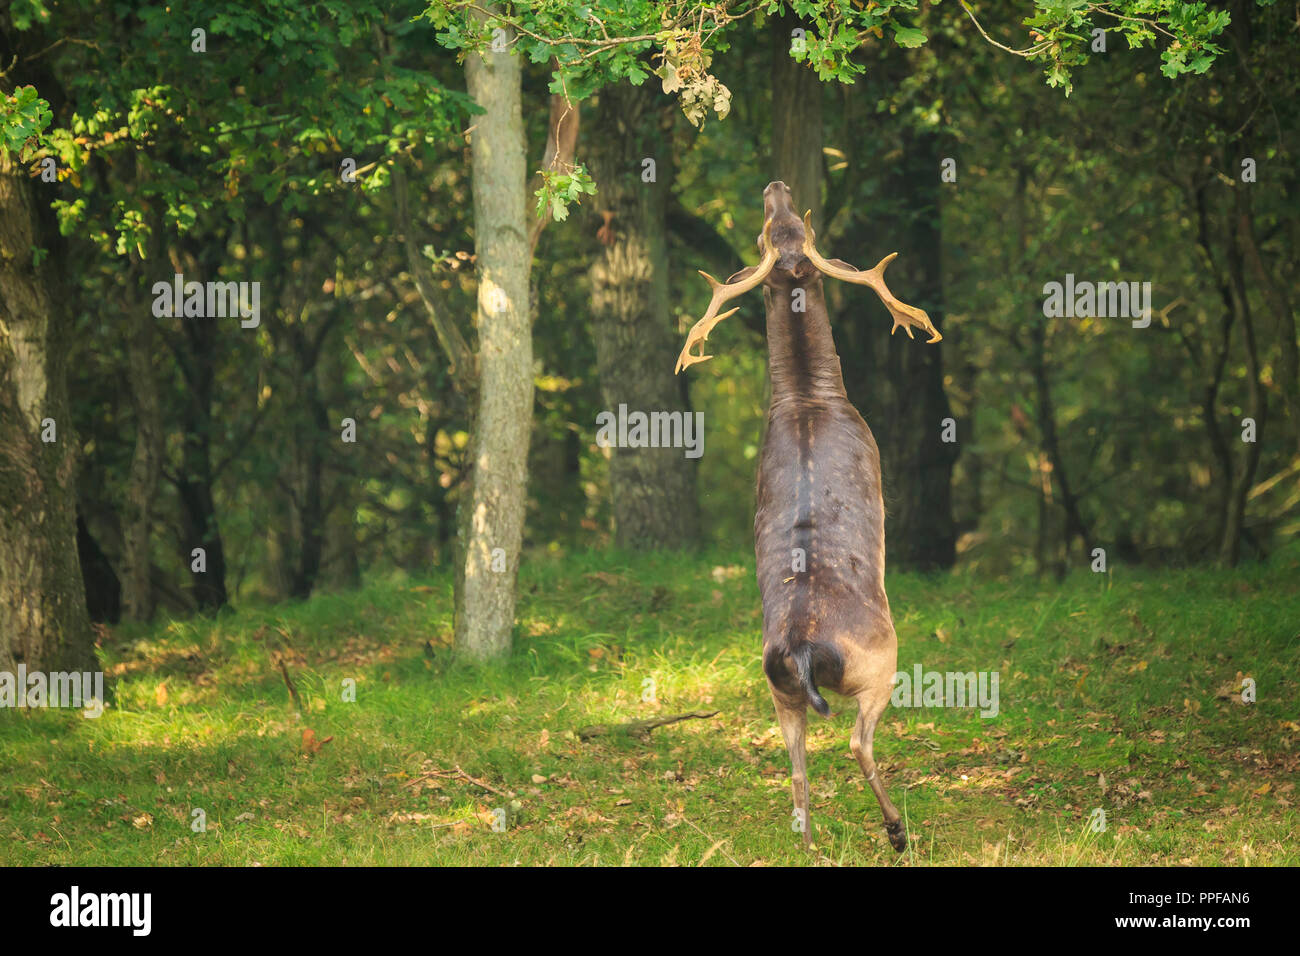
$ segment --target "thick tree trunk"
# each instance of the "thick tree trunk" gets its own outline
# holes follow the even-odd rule
[[[893,521],[886,538],[891,560],[903,568],[927,571],[947,569],[954,565],[956,535],[951,496],[952,473],[959,454],[960,443],[943,441],[943,423],[952,413],[944,385],[942,344],[917,349],[897,335],[891,343],[888,370],[893,400],[889,438],[895,464],[886,468],[886,495],[894,504]],[[931,132],[905,135],[904,170],[899,186],[905,191],[910,219],[900,238],[900,260],[909,263],[901,272],[912,302],[927,310],[936,328],[944,326],[944,301],[941,254],[941,221],[940,138]]]
[[[790,186],[799,214],[811,209],[814,232],[824,234],[823,169],[822,82],[807,62],[799,63],[790,56],[794,30],[801,27],[801,21],[789,13],[770,20],[770,34],[772,49],[772,177]]]
[[[599,243],[590,272],[592,319],[604,409],[617,416],[621,404],[630,412],[692,414],[672,367],[680,345],[669,307],[666,238],[666,210],[671,178],[671,155],[666,146],[665,116],[650,90],[621,85],[603,90],[584,153],[599,189],[597,203],[603,228],[591,227]],[[627,548],[682,548],[698,542],[699,526],[695,460],[686,457],[683,447],[612,448],[610,476],[617,545]],[[655,182],[642,181],[643,158],[656,160]]]
[[[521,103],[521,64],[515,53],[487,53],[466,57],[467,92],[486,112],[476,117],[471,140],[473,197],[478,284],[479,381],[471,444],[471,472],[467,498],[462,500],[462,550],[455,628],[458,653],[478,662],[510,653],[527,489],[527,459],[532,417],[533,393],[528,240],[525,206],[526,152]]]
[[[943,422],[952,415],[944,385],[942,344],[920,349],[902,335],[889,337],[888,314],[869,302],[842,311],[839,323],[845,334],[841,356],[848,395],[871,425],[880,448],[886,507],[886,546],[890,567],[926,571],[950,568],[955,561],[956,531],[952,507],[951,480],[960,444],[943,441]],[[902,130],[903,160],[886,182],[896,211],[855,211],[848,247],[855,266],[869,269],[887,252],[897,251],[900,257],[890,266],[889,282],[894,291],[906,290],[906,300],[926,310],[939,330],[944,324],[940,213],[939,140],[935,134]]]
[[[12,671],[21,662],[31,669],[93,670],[96,665],[76,542],[75,484],[76,442],[66,390],[66,348],[71,324],[51,293],[51,261],[36,264],[35,250],[48,251],[41,240],[37,204],[27,172],[8,152],[0,150],[0,502],[0,670]],[[44,443],[42,421],[52,419],[57,440]]]

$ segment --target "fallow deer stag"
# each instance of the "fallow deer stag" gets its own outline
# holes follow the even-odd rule
[[[792,766],[795,813],[806,845],[812,842],[805,746],[807,706],[828,717],[829,707],[818,687],[857,699],[859,709],[850,747],[879,803],[891,845],[901,853],[908,839],[900,814],[890,800],[872,755],[875,726],[890,700],[897,659],[897,642],[884,585],[884,519],[879,452],[871,431],[847,397],[825,305],[822,275],[872,287],[894,318],[893,331],[914,326],[930,334],[932,344],[942,338],[925,311],[898,301],[888,289],[882,276],[894,253],[867,272],[817,254],[809,215],[801,223],[786,184],[773,181],[764,191],[765,223],[758,241],[762,261],[721,283],[702,272],[714,291],[706,314],[691,330],[677,363],[677,372],[712,357],[690,352],[733,310],[719,314],[722,304],[762,284],[764,290],[771,393],[767,430],[758,468],[755,526],[757,577],[763,604],[763,664]]]

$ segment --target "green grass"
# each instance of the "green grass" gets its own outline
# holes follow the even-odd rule
[[[899,669],[999,671],[1001,712],[994,720],[957,708],[889,709],[877,734],[876,759],[913,840],[902,856],[888,847],[877,806],[848,749],[853,703],[832,697],[833,718],[810,717],[809,746],[815,850],[805,852],[791,826],[789,767],[761,671],[759,602],[750,557],[591,554],[529,562],[523,574],[515,654],[504,664],[477,670],[454,662],[449,651],[451,592],[449,580],[371,582],[363,591],[109,633],[102,649],[106,671],[117,675],[115,703],[98,720],[61,710],[0,711],[0,864],[479,864],[1223,865],[1300,863],[1296,793],[1300,731],[1300,555],[1294,551],[1230,574],[1213,570],[1082,572],[1063,583],[890,576],[889,591],[900,640]],[[719,716],[656,729],[650,739],[577,740],[576,728],[698,709],[720,710]],[[272,656],[281,652],[302,700],[299,714]],[[1255,704],[1232,697],[1240,673],[1258,682]],[[1107,812],[1104,833],[1086,826],[1098,806]],[[303,730],[331,740],[307,754]],[[356,680],[356,702],[341,699],[344,679]],[[641,701],[645,678],[654,678],[656,702]],[[507,809],[505,832],[492,831],[495,809]],[[195,807],[206,813],[206,833],[191,828]],[[498,793],[453,775],[457,767]]]

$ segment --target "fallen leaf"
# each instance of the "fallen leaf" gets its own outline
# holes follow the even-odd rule
[[[710,847],[702,857],[699,864],[702,865],[708,861],[722,846],[726,841],[725,837],[724,839],[718,841]]]
[[[333,740],[333,736],[321,739],[317,738],[314,730],[305,727],[302,732],[302,736],[300,748],[305,754],[314,754],[319,752],[323,746]]]

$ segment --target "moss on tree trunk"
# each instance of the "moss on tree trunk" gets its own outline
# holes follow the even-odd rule
[[[76,443],[66,392],[66,350],[70,320],[51,295],[51,259],[36,262],[39,235],[37,201],[25,170],[10,155],[0,152],[0,503],[0,670],[12,670],[19,662],[31,669],[94,669],[95,656],[76,544],[75,489]],[[43,421],[52,419],[55,441],[42,441]]]

